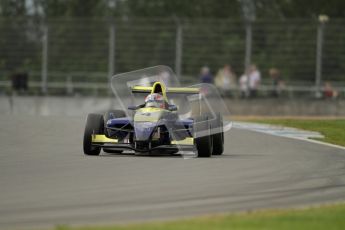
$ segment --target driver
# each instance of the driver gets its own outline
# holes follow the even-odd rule
[[[168,104],[164,99],[162,95],[158,93],[151,93],[153,94],[149,94],[145,99],[145,107],[149,107],[158,108],[166,109],[168,108]]]

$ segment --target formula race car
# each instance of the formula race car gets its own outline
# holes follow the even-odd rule
[[[193,87],[173,87],[166,86],[166,80],[151,74],[152,76],[147,77],[147,71],[142,71],[140,75],[139,80],[131,81],[130,77],[120,76],[114,76],[112,82],[113,89],[121,107],[124,108],[124,103],[132,103],[135,101],[133,95],[140,95],[141,103],[136,104],[132,104],[125,109],[119,110],[110,110],[104,114],[89,114],[87,117],[84,135],[83,149],[86,155],[99,155],[102,150],[107,153],[121,153],[126,150],[134,151],[135,154],[152,155],[162,154],[163,155],[192,153],[198,157],[209,157],[213,155],[221,155],[224,150],[224,128],[223,119],[221,113],[210,109],[206,112],[201,109],[200,96],[203,90],[201,86]],[[184,105],[186,101],[194,101],[199,101],[198,106],[190,106],[186,109]],[[119,79],[123,79],[130,80],[121,86]],[[122,93],[126,87],[131,94]],[[197,115],[191,112],[197,107],[198,111]],[[144,101],[141,94],[145,94]],[[170,95],[173,99],[167,100]],[[164,66],[165,71],[169,68]],[[144,84],[143,82],[144,77],[146,79]],[[160,72],[163,67],[159,67]],[[177,112],[181,109],[182,113]]]

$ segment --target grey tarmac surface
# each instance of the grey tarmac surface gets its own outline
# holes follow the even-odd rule
[[[85,118],[77,117],[50,117],[0,116],[0,229],[15,229],[27,228],[32,229],[52,227],[58,224],[80,225],[97,224],[124,223],[136,221],[159,220],[223,212],[230,212],[266,208],[280,208],[340,201],[345,200],[345,150],[312,143],[237,129],[230,130],[225,137],[225,155],[206,159],[184,159],[180,157],[142,157],[130,155],[118,155],[84,156],[82,152],[82,140]]]

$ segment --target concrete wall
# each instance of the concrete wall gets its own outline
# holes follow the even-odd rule
[[[86,115],[87,113],[98,112],[102,112],[112,107],[112,102],[116,100],[111,100],[108,98],[101,98],[69,97],[28,97],[16,96],[14,97],[0,97],[0,114],[10,114],[19,115],[23,114],[34,115],[54,115],[61,116],[59,115],[75,116]]]
[[[244,100],[226,100],[232,114],[237,115],[258,115],[267,116],[265,115],[274,116],[345,116],[345,100],[327,100],[305,99],[296,100],[288,99],[281,99],[266,99]]]
[[[30,97],[18,96],[10,97],[4,96],[0,96],[0,114],[28,115],[59,115],[78,116],[93,112],[103,112],[110,108],[114,108],[118,107],[116,98],[71,97],[40,97],[28,96]],[[301,100],[279,99],[262,99],[248,100],[226,99],[230,112],[234,115],[260,115],[283,116],[345,116],[345,100],[323,100],[305,99]]]

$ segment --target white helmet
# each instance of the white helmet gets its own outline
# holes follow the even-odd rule
[[[158,93],[152,93],[154,94],[149,94],[145,99],[145,106],[148,107],[160,108],[164,108],[165,106],[164,100],[162,95]]]

